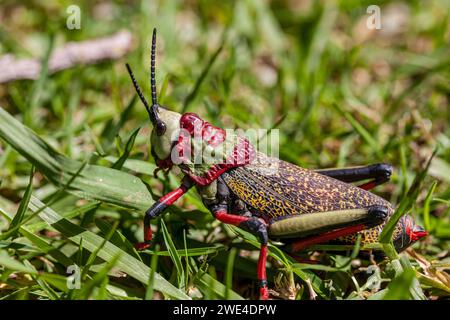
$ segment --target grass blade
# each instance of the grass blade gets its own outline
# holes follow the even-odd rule
[[[203,273],[199,274],[198,273],[194,279],[194,284],[203,292],[208,292],[208,291],[212,292],[221,299],[225,299],[225,293],[230,300],[244,300],[241,296],[235,292],[231,290],[226,291],[226,287],[207,273],[203,272]]]
[[[138,98],[135,94],[126,107],[124,111],[120,113],[120,119],[115,123],[111,120],[105,124],[104,130],[102,131],[101,136],[103,138],[102,143],[102,149],[107,151],[114,140],[114,137],[118,134],[119,130],[123,127],[125,123],[129,118],[132,112],[134,105]]]
[[[44,87],[47,80],[48,74],[48,67],[50,56],[53,50],[55,39],[55,35],[50,35],[49,40],[47,48],[43,58],[42,57],[40,73],[39,77],[37,81],[33,83],[31,94],[29,101],[29,109],[25,113],[24,118],[24,122],[30,125],[34,125],[36,122],[36,110],[39,106],[41,102],[42,96],[44,92]]]
[[[430,212],[430,204],[432,197],[433,194],[437,185],[437,181],[434,181],[431,186],[428,192],[424,201],[423,213],[423,217],[425,230],[431,231]]]
[[[8,253],[4,250],[0,250],[0,265],[4,266],[5,268],[13,270],[18,272],[22,272],[32,274],[37,274],[37,272],[34,268],[25,265],[8,255]]]
[[[384,227],[379,237],[379,242],[383,244],[387,244],[391,242],[392,236],[396,225],[401,217],[408,212],[417,198],[420,188],[421,184],[425,177],[432,160],[437,151],[435,150],[422,171],[417,174],[406,196],[401,200],[400,204],[395,212],[391,217]]]
[[[186,288],[185,277],[185,271],[180,257],[175,246],[171,237],[164,222],[164,220],[161,220],[161,227],[165,244],[168,249],[169,254],[176,268],[177,274],[177,278],[179,286],[182,290]]]
[[[384,300],[407,300],[411,299],[410,291],[408,290],[411,286],[414,279],[415,279],[415,275],[413,271],[408,269],[403,271],[400,275],[393,279],[389,285],[387,293],[383,297]]]
[[[124,172],[105,167],[87,164],[70,185],[67,191],[83,198],[97,200],[106,202],[123,207],[143,211],[150,207],[154,202],[145,185],[140,179]],[[48,179],[57,186],[65,185],[70,181],[82,165],[82,163],[68,158],[56,151],[49,145],[28,128],[18,121],[8,113],[4,109],[0,108],[0,136],[29,161]]]
[[[374,151],[378,154],[380,153],[380,149],[378,143],[366,129],[348,112],[345,111],[336,104],[333,104],[334,108],[342,115],[343,115],[346,119],[358,133]]]
[[[107,278],[108,272],[114,267],[120,257],[121,253],[119,251],[116,256],[115,256],[104,265],[99,272],[95,274],[91,280],[86,283],[85,284],[80,291],[79,290],[75,296],[75,299],[88,299],[91,293],[95,287],[103,283],[105,278],[106,280]]]
[[[225,40],[225,35],[223,35],[222,40],[220,45],[213,54],[209,60],[206,64],[200,75],[195,82],[193,90],[190,93],[186,98],[184,102],[182,112],[180,113],[185,113],[190,105],[196,97],[201,86],[213,65],[223,48]]]
[[[103,238],[70,222],[51,209],[47,207],[39,213],[39,217],[45,221],[74,243],[79,244],[82,238],[84,248],[92,252],[96,250],[103,242]],[[101,250],[99,250],[98,255],[102,260],[109,261],[119,253],[122,253],[117,262],[116,267],[142,283],[147,284],[150,272],[150,268],[140,261],[128,254],[109,242],[106,242]],[[155,277],[154,288],[166,295],[178,299],[189,299],[188,296],[168,282],[159,274],[155,272]],[[32,195],[29,208],[33,211],[38,211],[46,205]]]
[[[119,170],[121,170],[126,160],[127,160],[134,145],[136,137],[139,132],[140,128],[138,128],[131,134],[125,146],[123,153],[117,161],[113,164],[112,168]]]
[[[116,221],[116,222],[113,227],[109,230],[102,242],[95,250],[91,252],[85,265],[83,268],[81,275],[81,279],[83,279],[84,280],[88,271],[94,262],[98,254],[98,253],[110,239],[111,237],[114,233],[117,227],[119,221]]]
[[[28,227],[21,226],[18,230],[21,234],[40,249],[43,253],[48,254],[56,260],[63,264],[66,267],[72,264],[74,262],[58,249],[49,244],[47,241],[36,235],[30,232]],[[7,212],[0,207],[0,214],[7,220],[11,220],[12,214]]]
[[[0,236],[1,240],[5,239],[17,232],[18,229],[23,220],[28,207],[28,203],[29,203],[32,191],[33,190],[32,185],[34,173],[34,167],[32,167],[30,174],[29,182],[24,194],[22,201],[21,201],[18,209],[16,214],[11,222],[11,223],[8,230]]]
[[[225,279],[225,299],[229,301],[229,291],[232,287],[233,271],[235,257],[237,252],[236,248],[231,248],[230,252],[229,252],[226,270]]]
[[[151,300],[153,296],[154,288],[154,284],[155,274],[157,267],[158,257],[159,245],[155,245],[155,250],[156,254],[153,254],[151,261],[150,274],[146,292],[145,297],[146,300]]]

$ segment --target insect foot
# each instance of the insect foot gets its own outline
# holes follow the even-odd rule
[[[370,166],[370,172],[374,174],[378,180],[387,181],[389,180],[392,174],[393,170],[393,169],[392,165],[385,163],[379,163]]]
[[[150,248],[151,244],[150,240],[149,242],[145,241],[143,242],[142,242],[134,244],[135,249],[139,251],[145,250],[149,248]]]

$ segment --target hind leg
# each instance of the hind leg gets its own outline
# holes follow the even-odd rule
[[[388,215],[388,209],[384,206],[375,205],[365,209],[342,210],[336,211],[310,214],[284,220],[280,223],[271,224],[271,235],[278,236],[281,238],[293,239],[302,237],[285,246],[285,249],[290,252],[296,252],[304,249],[312,245],[326,242],[364,230],[368,229],[380,224],[385,221]],[[319,220],[311,220],[313,219],[321,219]],[[329,222],[334,221],[334,223]]]
[[[324,175],[346,182],[354,182],[367,179],[372,179],[372,180],[359,186],[359,187],[364,189],[369,190],[379,185],[389,181],[391,175],[393,170],[391,165],[383,163],[373,164],[373,165],[357,167],[343,168],[322,169],[314,170],[316,172],[320,174]]]

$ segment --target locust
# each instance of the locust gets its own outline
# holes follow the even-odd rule
[[[180,186],[159,199],[144,214],[144,241],[135,245],[138,250],[145,250],[151,246],[153,237],[150,223],[190,189],[195,187],[204,205],[217,220],[243,229],[256,236],[260,244],[257,275],[260,299],[268,299],[269,295],[266,268],[269,241],[274,241],[288,252],[293,254],[316,244],[329,242],[354,245],[358,236],[361,244],[375,243],[394,209],[391,203],[369,191],[377,186],[389,181],[393,169],[390,164],[378,163],[366,166],[312,170],[300,167],[257,151],[245,137],[232,134],[204,120],[194,113],[177,113],[158,103],[155,76],[156,28],[152,35],[150,73],[152,106],[148,103],[137,82],[128,63],[126,67],[136,91],[147,111],[152,127],[150,139],[152,155],[159,170],[168,171],[177,166],[182,173]],[[428,233],[408,215],[404,215],[397,223],[393,235],[394,247],[400,252]],[[192,150],[201,151],[199,159],[192,159]]]

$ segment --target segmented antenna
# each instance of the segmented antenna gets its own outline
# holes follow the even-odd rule
[[[152,104],[152,108],[157,106],[156,82],[155,75],[155,65],[156,45],[156,28],[154,28],[153,31],[152,39],[151,54],[151,84]]]
[[[155,119],[154,115],[150,107],[141,90],[128,63],[126,63],[126,67],[131,78],[133,84],[137,93],[144,105],[152,121],[152,123]]]
[[[151,54],[151,86],[152,102],[152,106],[150,107],[143,94],[140,88],[128,63],[126,65],[127,69],[137,93],[144,105],[149,115],[151,121],[156,129],[157,135],[160,136],[164,134],[166,130],[166,126],[164,122],[159,118],[157,113],[158,109],[157,99],[156,92],[155,67],[156,41],[156,28],[154,28],[153,32]]]

